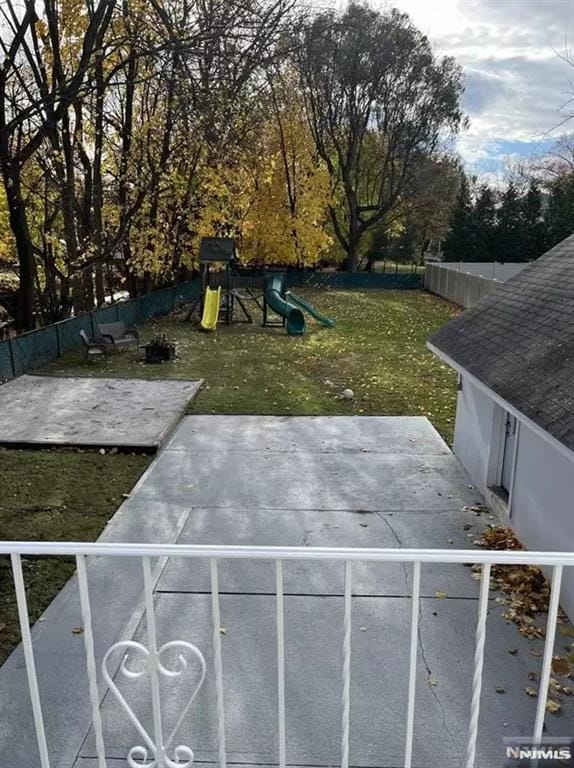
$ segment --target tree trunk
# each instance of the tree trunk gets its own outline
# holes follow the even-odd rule
[[[359,254],[358,241],[353,238],[349,243],[347,250],[347,271],[353,273],[357,272]]]
[[[10,174],[4,163],[4,181],[11,229],[15,240],[19,267],[19,287],[16,314],[16,326],[19,332],[34,329],[34,255],[24,202],[22,198],[18,174]]]

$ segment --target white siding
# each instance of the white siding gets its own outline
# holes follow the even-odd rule
[[[485,494],[489,480],[489,471],[495,416],[497,407],[493,400],[485,393],[473,385],[468,379],[463,377],[461,390],[458,395],[454,442],[454,451],[475,484]]]
[[[574,551],[574,453],[566,455],[523,421],[519,428],[519,438],[511,503],[511,523],[519,538],[529,550]],[[488,488],[494,484],[499,458],[503,411],[485,391],[475,386],[463,375],[462,389],[459,393],[455,431],[454,451],[475,484],[483,493],[488,494]],[[567,569],[563,579],[562,606],[574,621],[574,573]]]
[[[574,455],[569,459],[523,423],[520,432],[511,515],[512,524],[519,538],[530,550],[574,551]],[[564,577],[562,605],[574,621],[574,574],[571,569],[566,569]]]

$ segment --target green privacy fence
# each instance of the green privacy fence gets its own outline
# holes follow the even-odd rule
[[[166,315],[182,304],[199,298],[202,282],[198,279],[154,292],[136,299],[115,304],[0,342],[0,380],[10,379],[54,360],[64,353],[81,346],[80,331],[84,330],[90,337],[96,334],[98,324],[122,321],[129,327],[146,321],[156,316]],[[423,285],[423,275],[398,273],[348,273],[296,272],[287,272],[287,282],[290,287],[302,287],[344,289],[389,289],[408,290],[421,289]]]
[[[0,380],[13,378],[56,359],[62,354],[81,346],[80,331],[83,330],[90,336],[96,335],[98,324],[120,321],[124,322],[128,327],[145,322],[153,317],[168,314],[182,304],[199,298],[201,287],[201,280],[194,280],[154,292],[132,300],[115,304],[0,342]]]
[[[306,286],[317,288],[352,289],[383,289],[414,290],[423,288],[423,275],[417,274],[395,273],[397,274],[360,272],[354,273],[340,272],[332,273],[310,272],[291,272],[286,276],[289,287]]]

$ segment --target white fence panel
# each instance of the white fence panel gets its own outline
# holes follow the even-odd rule
[[[450,262],[427,264],[425,272],[425,288],[429,291],[460,305],[466,308],[474,306],[497,286],[519,273],[528,265],[524,264]]]

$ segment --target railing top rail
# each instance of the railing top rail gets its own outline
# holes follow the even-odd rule
[[[469,563],[503,565],[521,565],[574,566],[574,552],[491,551],[487,550],[423,549],[330,548],[310,547],[266,546],[185,545],[179,544],[39,542],[35,541],[22,542],[0,541],[0,554],[14,554],[36,556],[73,556],[77,555],[115,557],[173,557],[196,558],[279,560],[337,560],[384,562]]]

